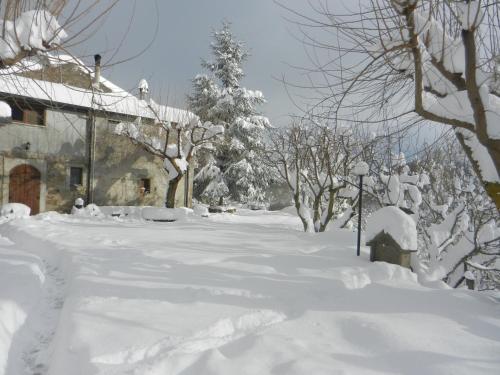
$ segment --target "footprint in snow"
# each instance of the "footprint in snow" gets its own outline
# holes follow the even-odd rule
[[[169,360],[172,356],[186,355],[200,353],[210,350],[219,348],[250,334],[258,332],[262,329],[284,321],[287,317],[282,313],[270,310],[260,310],[245,314],[235,319],[229,318],[221,319],[211,325],[207,328],[196,333],[190,337],[168,337],[147,348],[135,348],[93,358],[91,362],[95,363],[120,365],[118,364],[134,365],[134,373],[142,373],[141,367],[137,367],[137,363],[141,363],[146,368],[151,368],[164,362]]]

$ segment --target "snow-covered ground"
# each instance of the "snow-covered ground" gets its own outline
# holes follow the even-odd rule
[[[447,288],[441,284],[421,286],[409,270],[382,263],[369,263],[367,248],[360,258],[355,257],[355,235],[344,230],[312,235],[300,232],[301,225],[294,216],[284,213],[241,211],[235,215],[221,214],[205,218],[188,216],[174,223],[156,223],[129,219],[80,217],[48,213],[25,219],[18,219],[0,224],[0,374],[16,375],[121,374],[151,375],[268,374],[295,375],[348,374],[500,374],[500,303],[491,295]]]

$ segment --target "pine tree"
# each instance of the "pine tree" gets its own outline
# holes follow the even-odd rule
[[[221,30],[213,33],[214,42],[210,45],[214,61],[202,61],[202,67],[209,71],[209,75],[197,75],[193,81],[193,94],[188,96],[188,102],[191,110],[199,116],[202,121],[209,121],[224,125],[226,129],[224,139],[212,149],[199,155],[200,168],[195,178],[195,194],[203,200],[215,203],[228,196],[232,200],[242,202],[262,202],[265,198],[265,193],[269,180],[267,170],[259,160],[259,151],[262,146],[264,129],[269,126],[269,120],[258,111],[257,107],[266,101],[260,91],[253,91],[240,86],[240,82],[244,75],[242,66],[249,56],[242,42],[235,40],[228,23],[224,23]]]

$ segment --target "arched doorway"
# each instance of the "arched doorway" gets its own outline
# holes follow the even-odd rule
[[[22,164],[12,169],[10,173],[9,192],[9,202],[14,203],[22,203],[30,207],[32,216],[39,213],[41,175],[39,171],[33,166],[26,164]]]

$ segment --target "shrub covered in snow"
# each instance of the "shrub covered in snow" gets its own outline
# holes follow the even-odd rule
[[[204,217],[208,217],[209,215],[208,207],[205,206],[200,204],[197,204],[193,206],[193,213],[196,215]]]
[[[25,218],[30,216],[31,210],[31,208],[23,204],[19,203],[9,203],[2,206],[0,212],[0,216],[9,219]]]
[[[81,208],[73,207],[71,212],[73,215],[85,217],[104,217],[104,214],[103,214],[98,206],[94,204],[90,204],[85,207]]]

